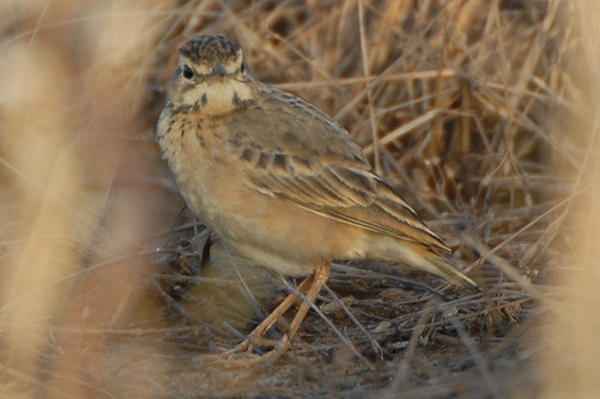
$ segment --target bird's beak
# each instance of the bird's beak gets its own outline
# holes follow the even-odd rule
[[[211,73],[207,76],[207,80],[212,81],[219,80],[229,73],[227,72],[225,67],[221,65],[216,65],[213,69]]]
[[[216,65],[213,70],[211,74],[212,75],[217,75],[223,76],[227,74],[228,73],[226,69],[221,65]]]

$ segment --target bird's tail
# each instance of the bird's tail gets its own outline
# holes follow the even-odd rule
[[[386,241],[379,237],[370,247],[370,257],[381,258],[392,261],[399,261],[414,268],[436,274],[446,279],[454,284],[471,292],[475,293],[481,291],[478,284],[444,260],[441,256],[431,250],[428,246],[408,241],[402,241],[390,238]]]
[[[433,264],[434,268],[433,270],[428,270],[446,279],[452,283],[460,287],[469,291],[469,292],[476,293],[481,291],[480,286],[471,279],[462,273],[453,266],[434,254],[429,260]]]

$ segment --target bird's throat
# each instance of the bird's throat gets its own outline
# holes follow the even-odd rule
[[[185,96],[185,103],[190,104],[201,113],[207,115],[222,115],[236,110],[242,108],[244,103],[252,99],[252,91],[246,83],[235,80],[220,80],[222,81],[205,82],[198,84],[194,89],[187,92]]]

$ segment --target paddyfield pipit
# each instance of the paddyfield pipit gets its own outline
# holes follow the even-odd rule
[[[387,182],[375,174],[360,148],[343,128],[324,113],[295,96],[259,82],[244,63],[240,45],[224,36],[200,35],[190,40],[179,49],[179,65],[168,84],[166,104],[160,116],[157,133],[163,157],[169,165],[189,209],[229,246],[256,263],[290,276],[309,276],[298,288],[309,301],[314,301],[329,276],[331,261],[364,258],[374,258],[398,262],[439,275],[461,287],[474,289],[478,285],[443,260],[451,251]],[[235,349],[250,349],[297,298],[291,293],[278,308]],[[286,335],[276,349],[285,350],[309,308],[309,304],[303,301]]]

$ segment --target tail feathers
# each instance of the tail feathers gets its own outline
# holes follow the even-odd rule
[[[473,280],[466,276],[451,265],[440,258],[435,258],[430,260],[434,267],[433,269],[429,269],[428,271],[432,272],[446,279],[450,282],[462,288],[467,290],[472,293],[477,293],[481,291],[480,287]]]
[[[397,247],[396,258],[401,260],[408,265],[415,268],[439,275],[454,284],[473,293],[481,291],[478,285],[471,279],[459,271],[447,262],[439,255],[433,252],[427,247],[423,245],[402,245]]]
[[[398,240],[392,237],[387,237],[380,235],[372,235],[372,241],[368,243],[368,250],[365,257],[370,258],[379,258],[397,262],[401,262],[414,268],[436,274],[446,279],[454,284],[471,292],[475,293],[481,291],[478,285],[471,279],[463,274],[448,263],[429,246],[404,240]]]

